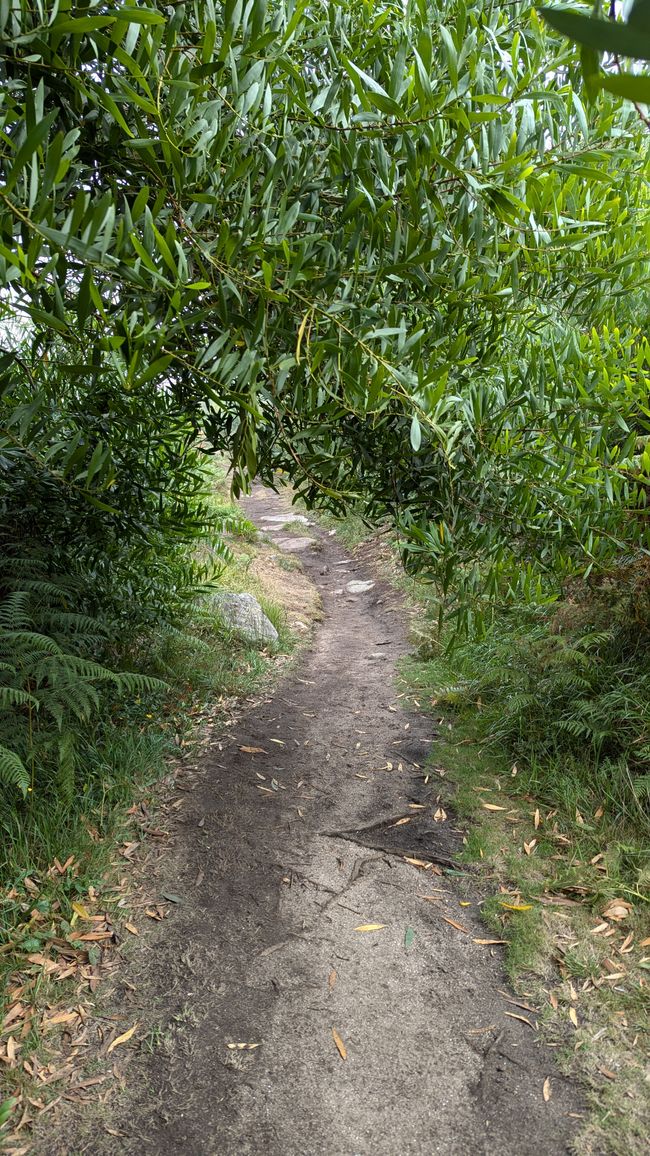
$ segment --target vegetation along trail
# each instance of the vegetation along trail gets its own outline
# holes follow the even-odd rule
[[[135,1019],[153,1010],[163,1019],[160,1044],[131,1062],[128,1112],[119,1139],[103,1138],[101,1150],[169,1153],[337,1154],[563,1153],[581,1109],[572,1085],[555,1072],[553,1053],[536,1040],[535,1016],[506,992],[500,953],[452,874],[444,873],[460,840],[448,821],[435,824],[436,782],[426,784],[421,770],[435,741],[432,721],[405,708],[395,681],[395,663],[408,647],[401,599],[342,552],[336,538],[317,528],[300,555],[321,593],[325,618],[298,669],[267,699],[250,710],[189,797],[174,852],[161,859],[162,882],[181,900],[135,956],[136,991],[125,991]],[[262,528],[288,508],[280,499],[258,486],[245,510]]]

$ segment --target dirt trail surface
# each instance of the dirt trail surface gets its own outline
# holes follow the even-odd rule
[[[460,906],[455,877],[444,872],[461,840],[450,822],[434,823],[436,782],[425,786],[421,770],[435,740],[433,721],[404,710],[394,679],[396,660],[408,649],[405,616],[399,597],[343,552],[336,538],[311,525],[300,559],[322,593],[324,618],[305,657],[272,697],[249,710],[188,797],[173,851],[161,859],[160,887],[182,900],[143,947],[135,994],[125,989],[129,1022],[153,1007],[162,1027],[149,1056],[135,1058],[127,1082],[138,1089],[118,1139],[94,1137],[87,1151],[284,1156],[430,1156],[434,1154],[553,1154],[566,1152],[579,1106],[574,1088],[555,1071],[553,1053],[542,1045],[528,1023],[510,1016],[536,1017],[507,998],[499,948],[473,942],[491,937],[472,906]],[[269,521],[289,508],[280,498],[258,487],[246,504],[246,514],[276,538],[288,537],[282,521]],[[404,855],[433,862],[427,871],[405,861]],[[376,931],[354,930],[372,923],[384,925]],[[542,1095],[550,1076],[551,1099]]]

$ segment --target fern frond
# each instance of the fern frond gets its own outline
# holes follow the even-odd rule
[[[31,694],[17,687],[10,686],[0,687],[0,710],[5,710],[12,707],[28,705],[37,710],[40,704],[37,698]]]
[[[0,745],[0,784],[16,787],[26,797],[30,782],[29,772],[17,754],[4,746]]]

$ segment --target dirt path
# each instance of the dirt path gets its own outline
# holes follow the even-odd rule
[[[174,853],[162,860],[163,884],[182,899],[148,945],[135,1003],[158,1008],[163,1027],[150,1057],[134,1061],[128,1083],[140,1087],[121,1139],[93,1141],[92,1151],[284,1156],[404,1156],[566,1153],[577,1109],[576,1091],[555,1072],[553,1053],[538,1043],[532,1027],[506,1013],[532,1017],[498,992],[506,990],[499,950],[473,941],[490,936],[470,907],[460,907],[454,876],[419,870],[401,856],[448,861],[460,836],[431,821],[436,785],[425,786],[415,764],[423,764],[435,740],[431,720],[403,710],[394,682],[395,663],[408,647],[399,596],[377,583],[363,593],[348,593],[346,583],[372,579],[326,532],[314,530],[319,542],[299,555],[323,597],[324,620],[298,671],[268,700],[243,717],[232,740],[189,797]],[[257,488],[246,511],[258,523],[287,509],[277,497]],[[340,1058],[332,1028],[344,1043],[348,1059]],[[376,932],[354,931],[361,924],[385,924]],[[550,1075],[552,1096],[546,1103],[541,1090]],[[463,924],[469,934],[455,929],[443,917]]]

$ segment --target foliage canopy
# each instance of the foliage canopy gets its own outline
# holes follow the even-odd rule
[[[402,529],[408,561],[432,576],[461,627],[470,628],[499,599],[548,597],[569,574],[603,568],[647,546],[645,503],[650,468],[643,299],[648,267],[647,138],[635,110],[607,96],[588,114],[573,51],[526,3],[349,0],[339,5],[293,0],[118,4],[2,0],[0,61],[5,93],[0,114],[0,266],[8,314],[23,314],[32,329],[31,367],[9,346],[0,364],[7,401],[44,360],[70,383],[82,382],[93,419],[83,437],[61,431],[34,450],[30,428],[10,415],[2,445],[6,460],[30,460],[30,469],[69,480],[90,504],[110,517],[113,490],[130,467],[108,427],[116,410],[138,408],[139,420],[168,406],[232,456],[236,489],[255,471],[268,480],[281,467],[310,502],[339,507],[359,499],[370,514],[391,513]]]

